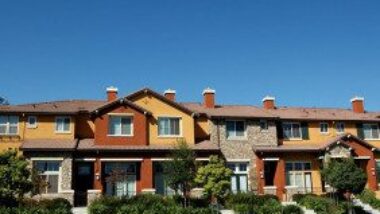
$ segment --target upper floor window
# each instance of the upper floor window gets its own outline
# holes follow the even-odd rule
[[[327,122],[324,122],[320,123],[320,133],[323,134],[327,134],[329,131],[329,124]]]
[[[37,117],[35,116],[30,116],[28,117],[27,128],[36,128],[37,126]]]
[[[246,136],[246,130],[245,121],[236,120],[234,121],[230,120],[232,121],[226,121],[227,137],[227,139],[241,138],[245,138]]]
[[[70,131],[70,124],[71,120],[70,117],[56,117],[56,126],[55,128],[56,132],[61,133],[69,133]]]
[[[0,135],[17,135],[18,133],[18,127],[19,117],[17,116],[0,116]]]
[[[336,129],[337,133],[344,133],[345,131],[345,124],[343,122],[340,122],[336,123]]]
[[[300,123],[294,122],[286,122],[288,123],[283,123],[283,132],[284,138],[289,139],[300,139],[302,138],[302,134],[301,127]]]
[[[266,120],[260,120],[260,129],[263,130],[268,130],[268,121]]]
[[[131,133],[133,132],[132,127],[133,129],[132,122],[132,117],[128,116],[109,116],[109,130],[108,135],[115,136],[130,136],[134,135]]]
[[[159,117],[158,120],[158,135],[161,136],[180,136],[181,134],[181,118],[177,117]]]
[[[378,124],[363,124],[363,128],[364,136],[365,139],[379,139],[380,137]]]

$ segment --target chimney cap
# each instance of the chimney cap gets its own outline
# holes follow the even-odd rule
[[[213,89],[209,87],[205,88],[207,89],[204,89],[202,94],[204,95],[205,94],[215,94],[216,91]]]
[[[359,101],[364,101],[364,97],[355,96],[355,98],[354,96],[351,100],[350,98],[350,102]]]
[[[265,96],[262,100],[262,102],[267,101],[274,101],[275,99],[275,97],[271,96],[267,96],[269,95]]]
[[[164,94],[176,94],[176,90],[170,89],[170,88],[166,90],[165,89]]]
[[[113,86],[110,86],[106,88],[106,91],[109,92],[118,92],[118,88]]]

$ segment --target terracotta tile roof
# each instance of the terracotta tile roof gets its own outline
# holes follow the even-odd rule
[[[190,109],[195,112],[208,115],[210,117],[234,117],[257,118],[276,118],[276,115],[273,114],[262,108],[256,107],[257,106],[243,105],[216,105],[215,108],[205,108],[202,104],[198,103],[180,103],[184,106]]]
[[[29,113],[52,114],[57,114],[61,113],[68,114],[75,114],[81,112],[87,112],[91,111],[95,108],[105,103],[105,101],[95,100],[64,100],[60,101],[55,101],[35,103],[28,104],[16,105],[0,106],[0,113]]]
[[[294,107],[277,107],[273,110],[267,110],[271,113],[277,116],[282,119],[286,119],[309,120],[340,120],[361,121],[380,121],[380,112],[375,113],[377,112],[356,113],[350,109],[336,108],[316,108]]]
[[[67,139],[69,140],[63,139],[36,139],[34,140],[27,140],[23,141],[21,146],[20,149],[24,151],[46,151],[44,150],[52,151],[56,151],[54,150],[61,151],[63,150],[68,151],[74,151],[77,146],[78,139]]]
[[[173,150],[173,145],[95,145],[94,140],[95,139],[82,139],[84,140],[80,140],[78,145],[77,150],[83,150],[87,151],[90,150],[117,151],[160,151]],[[209,141],[202,141],[190,148],[192,148],[197,151],[205,151],[220,150],[217,146],[213,144]]]

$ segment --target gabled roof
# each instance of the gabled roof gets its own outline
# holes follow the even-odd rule
[[[201,103],[182,103],[180,104],[190,109],[195,112],[202,114],[206,114],[208,116],[212,118],[230,117],[241,118],[278,118],[273,114],[262,108],[254,106],[248,105],[216,105],[215,108],[208,108],[204,107]]]
[[[125,98],[132,101],[137,97],[138,97],[145,94],[149,94],[166,103],[172,106],[173,107],[178,109],[188,114],[193,115],[197,113],[193,111],[185,106],[182,105],[167,98],[159,93],[156,92],[148,88],[144,88],[140,90],[139,90],[128,95]]]
[[[108,102],[103,105],[99,106],[93,110],[91,112],[92,115],[95,115],[99,114],[105,110],[112,107],[117,106],[126,105],[142,113],[148,115],[152,115],[150,114],[152,113],[147,110],[132,102],[126,98],[124,97],[125,98],[120,98],[113,101]]]
[[[304,144],[300,145],[288,144],[276,146],[256,146],[252,148],[256,152],[303,152],[301,151],[310,152],[322,152],[326,150],[328,148],[338,144],[342,144],[347,147],[350,147],[349,142],[351,140],[353,140],[366,147],[370,149],[377,149],[376,147],[370,144],[366,141],[362,140],[355,136],[351,134],[347,133],[336,137],[322,144]]]
[[[16,105],[12,105],[0,106],[0,113],[13,113],[40,114],[75,114],[83,112],[87,112],[91,111],[95,107],[101,105],[105,103],[105,101],[97,100],[63,100],[59,101],[54,101],[35,103]]]

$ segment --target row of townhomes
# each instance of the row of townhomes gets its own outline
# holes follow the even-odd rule
[[[0,150],[16,148],[25,156],[48,184],[42,191],[41,197],[64,197],[76,205],[83,205],[99,195],[133,195],[146,192],[171,195],[171,191],[165,184],[162,166],[163,161],[171,161],[168,157],[177,139],[184,140],[195,153],[198,161],[206,162],[210,155],[216,154],[224,157],[228,166],[232,169],[231,192],[241,192],[252,191],[258,194],[274,194],[284,201],[291,200],[292,194],[309,192],[318,194],[328,191],[330,186],[321,179],[320,170],[326,161],[332,158],[352,158],[368,173],[367,188],[377,191],[380,174],[380,112],[367,112],[364,107],[364,99],[359,97],[351,98],[351,108],[324,108],[282,107],[276,106],[274,97],[264,97],[262,106],[240,105],[224,105],[216,103],[216,92],[208,87],[203,92],[203,101],[199,103],[189,103],[177,102],[175,90],[167,90],[162,94],[146,88],[122,97],[118,95],[117,88],[108,87],[106,100],[71,100],[4,106],[0,106]],[[116,169],[121,169],[128,173],[124,181],[106,182],[111,172]]]

